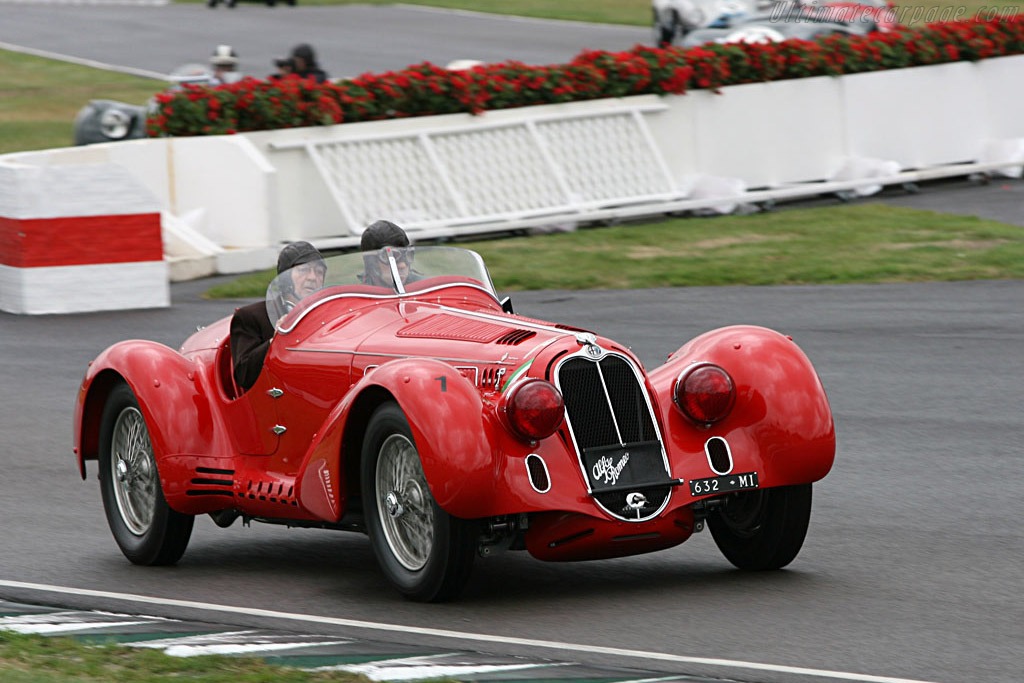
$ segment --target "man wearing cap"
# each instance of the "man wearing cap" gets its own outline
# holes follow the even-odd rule
[[[410,281],[412,254],[409,237],[402,228],[392,222],[385,220],[378,220],[367,227],[363,232],[360,243],[360,251],[365,252],[363,280],[365,284],[392,287],[393,281],[389,261],[378,258],[385,253],[380,251],[385,247],[393,247],[399,274],[403,283]]]
[[[312,78],[318,83],[324,83],[328,78],[326,72],[318,65],[315,53],[311,45],[307,44],[299,44],[292,49],[289,60],[291,64],[291,73],[296,75],[303,79]],[[275,63],[280,69],[280,60],[276,60]]]
[[[237,309],[232,318],[230,328],[230,341],[234,380],[242,391],[248,390],[255,382],[261,372],[275,327],[269,317],[264,300]],[[286,280],[289,286],[284,293],[287,307],[294,306],[298,301],[322,288],[326,271],[326,265],[320,252],[308,242],[300,241],[286,245],[279,254],[277,269],[278,274],[289,271],[290,281]]]

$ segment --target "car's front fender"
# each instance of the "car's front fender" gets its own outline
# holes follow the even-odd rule
[[[817,481],[828,473],[834,461],[836,440],[833,418],[824,388],[809,359],[792,339],[769,329],[753,326],[733,326],[711,331],[690,341],[669,357],[668,362],[650,373],[649,380],[658,399],[661,421],[667,428],[666,448],[682,469],[677,473],[688,479],[712,476],[703,456],[704,443],[712,436],[721,436],[730,444],[738,471],[758,471],[762,486],[777,486]],[[714,363],[725,369],[734,381],[737,397],[733,410],[724,420],[711,426],[697,425],[684,416],[672,401],[676,380],[687,367],[698,362]]]
[[[390,361],[376,368],[355,384],[327,418],[326,425],[313,443],[300,472],[297,495],[303,507],[324,519],[336,520],[342,511],[346,489],[344,482],[358,478],[358,471],[350,465],[359,460],[363,433],[371,411],[385,400],[396,400],[408,420],[431,492],[438,504],[452,515],[469,518],[486,509],[494,494],[496,476],[490,424],[480,391],[451,365],[434,359],[415,358]]]

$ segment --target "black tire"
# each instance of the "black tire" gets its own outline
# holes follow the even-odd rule
[[[215,8],[218,4],[218,0],[207,0],[207,6],[210,8]]]
[[[163,494],[147,427],[134,394],[126,384],[120,384],[111,392],[102,414],[100,438],[99,469],[102,499],[108,523],[116,542],[124,554],[132,563],[142,565],[168,565],[176,563],[185,551],[193,528],[194,516],[177,513],[169,508]]]
[[[377,561],[389,581],[408,599],[425,602],[439,602],[453,599],[460,594],[468,580],[476,552],[477,524],[453,517],[440,508],[430,493],[407,419],[397,403],[389,402],[379,406],[370,419],[362,448],[361,483],[366,528]]]
[[[809,525],[811,506],[811,484],[799,485],[734,493],[725,497],[720,507],[714,509],[707,519],[709,528],[717,545],[725,557],[739,569],[753,571],[780,569],[790,563],[800,551]]]

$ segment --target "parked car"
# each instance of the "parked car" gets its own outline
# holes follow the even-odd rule
[[[73,126],[73,141],[75,145],[82,145],[142,138],[146,138],[146,121],[150,104],[138,105],[114,100],[99,99],[88,102],[77,114]],[[211,72],[203,64],[184,64],[169,75],[168,88],[186,83],[202,84],[210,82]]]
[[[178,350],[147,340],[116,342],[90,363],[78,393],[74,417],[75,452],[83,479],[88,461],[97,461],[102,501],[115,542],[130,561],[142,565],[174,564],[185,552],[196,515],[211,514],[219,525],[254,521],[367,533],[381,571],[399,592],[412,600],[435,601],[455,598],[467,582],[475,557],[522,550],[543,561],[594,560],[653,552],[681,544],[706,524],[726,559],[743,570],[783,568],[797,556],[809,526],[812,484],[829,473],[835,454],[835,432],[828,400],[812,364],[791,338],[762,327],[743,325],[712,330],[687,342],[649,373],[628,346],[596,332],[514,314],[509,300],[500,301],[482,259],[473,251],[449,247],[418,247],[329,257],[324,287],[288,310],[289,270],[267,287],[266,308],[276,326],[261,374],[247,392],[233,381],[229,316],[193,333]],[[387,268],[388,286],[369,285],[363,275],[379,263]]]
[[[838,2],[825,0],[813,3],[799,2],[778,3],[767,10],[747,15],[731,17],[715,26],[698,29],[687,34],[682,42],[683,46],[689,47],[711,42],[728,43],[743,42],[754,43],[777,42],[793,38],[809,40],[832,34],[859,35],[892,30],[896,25],[895,14],[887,3],[881,0],[845,0]]]
[[[676,44],[692,31],[704,27],[719,26],[732,19],[752,14],[765,5],[766,0],[652,0],[654,37],[655,46],[664,47]]]

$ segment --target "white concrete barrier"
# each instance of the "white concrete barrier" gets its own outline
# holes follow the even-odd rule
[[[26,166],[0,160],[0,310],[16,313],[53,313],[167,306],[169,302],[168,274],[161,237],[160,206],[154,197],[124,168],[110,164],[83,164],[67,166]]]
[[[33,173],[92,166],[121,169],[117,190],[102,196],[123,200],[116,214],[128,214],[140,187],[165,216],[165,253],[177,278],[271,267],[280,242],[303,238],[325,248],[354,246],[363,227],[379,217],[399,221],[418,239],[500,231],[709,208],[726,211],[738,204],[838,191],[869,193],[887,184],[977,172],[1017,174],[1024,143],[1024,90],[1005,87],[1024,78],[1024,55],[888,71],[741,85],[668,97],[644,96],[493,111],[479,116],[461,114],[250,133],[232,136],[141,140],[0,156],[9,177],[22,187]],[[60,193],[76,206],[90,206],[97,187],[79,184]],[[0,218],[11,235],[11,195],[0,186]],[[3,294],[5,310],[14,310],[17,296]],[[12,262],[3,247],[0,262],[8,270]]]

